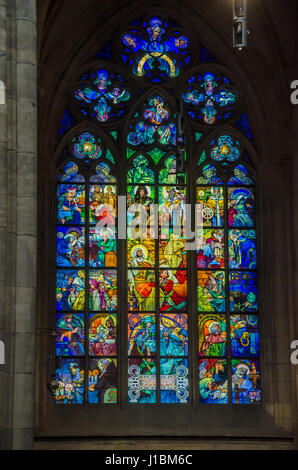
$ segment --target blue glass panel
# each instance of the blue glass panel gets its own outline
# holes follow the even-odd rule
[[[252,135],[250,127],[248,121],[247,117],[244,113],[240,120],[236,123],[236,127],[238,128],[243,132],[251,139],[252,139]]]
[[[117,359],[104,358],[100,359],[96,359],[91,359],[89,364],[88,381],[88,404],[117,404]]]
[[[260,403],[261,399],[260,382],[260,376],[259,361],[255,360],[232,360],[232,398],[233,404],[256,404]]]
[[[67,132],[76,122],[75,118],[73,117],[68,109],[66,109],[63,117],[61,125],[60,134],[61,135]]]
[[[72,182],[77,183],[84,182],[85,180],[83,176],[78,173],[79,169],[77,163],[73,162],[69,162],[64,166],[63,171],[63,173],[59,174],[57,180],[60,182]]]
[[[185,314],[178,314],[162,313],[160,316],[160,355],[165,357],[168,356],[178,357],[179,356],[188,356],[188,316]]]
[[[55,395],[55,400],[56,404],[62,405],[73,404],[84,404],[84,361],[80,359],[57,359],[56,378],[59,385]]]
[[[161,374],[160,381],[160,399],[162,404],[166,404],[175,403],[179,404],[188,403],[189,399],[189,390],[188,367],[188,362],[186,358],[160,358],[160,365]]]
[[[257,260],[256,259],[256,234],[255,230],[229,230],[229,265],[231,269],[256,269]]]
[[[227,360],[216,359],[204,359],[199,361],[199,383],[200,403],[209,404],[226,404],[229,402],[228,393]]]
[[[85,270],[66,270],[58,269],[57,272],[56,303],[56,307],[58,311],[83,311],[85,306]]]
[[[230,271],[230,310],[234,312],[255,312],[258,310],[257,293],[257,274],[253,272]]]
[[[56,341],[56,356],[66,357],[79,356],[84,356],[84,315],[78,314],[69,313],[67,314],[58,314],[56,322],[56,332],[57,336]]]
[[[58,204],[58,215],[58,221],[63,225],[79,225],[85,223],[85,187],[81,185],[59,184],[57,188]]]
[[[62,227],[57,227],[57,266],[62,267],[85,267],[85,233],[84,228],[73,227],[73,228]]]
[[[232,315],[230,319],[231,325],[231,348],[232,356],[237,357],[255,357],[259,355],[259,341],[258,320],[258,316],[254,315],[248,315],[239,314],[235,315]]]
[[[228,183],[230,185],[254,185],[254,181],[253,180],[249,175],[248,170],[242,165],[238,165],[238,166],[234,168],[234,174],[230,179]]]

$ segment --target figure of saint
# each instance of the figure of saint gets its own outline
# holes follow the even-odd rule
[[[81,212],[82,214],[82,208],[79,206],[77,198],[77,189],[73,187],[68,187],[65,192],[61,197],[58,204],[58,209],[59,219],[63,225],[67,223],[68,224],[76,224],[78,225],[82,223]]]
[[[155,277],[154,272],[144,270],[128,270],[129,293],[128,297],[130,310],[149,312],[155,310]]]
[[[154,320],[152,316],[147,316],[142,319],[141,323],[140,328],[137,332],[134,337],[134,341],[129,350],[129,355],[135,357],[142,356],[149,357],[156,352],[156,341],[155,337],[156,333],[156,326]]]
[[[97,253],[96,260],[96,265],[100,267],[115,267],[117,264],[117,254],[116,256],[117,248],[117,243],[112,230],[107,228],[103,228],[100,232],[100,236],[96,236],[98,241],[97,246],[99,249]]]
[[[253,197],[250,191],[238,189],[233,191],[230,195],[229,210],[228,216],[229,222],[230,227],[254,227],[253,212]]]
[[[187,275],[186,271],[176,271],[175,274],[171,271],[165,268],[162,268],[159,275],[160,285],[160,299],[161,311],[174,310],[185,310],[187,303]]]
[[[201,346],[200,351],[200,356],[225,356],[226,342],[226,332],[222,330],[220,323],[215,321],[210,324],[208,328],[210,333],[205,337],[204,341]]]
[[[95,334],[90,334],[90,339],[92,342],[92,352],[97,356],[112,356],[116,355],[117,351],[116,340],[116,329],[114,320],[111,316],[107,316],[104,320],[104,322],[97,327]]]
[[[225,312],[225,277],[223,272],[219,272],[215,274],[211,274],[209,278],[204,287],[204,291],[205,290],[210,303],[215,310],[221,312]]]
[[[163,251],[162,251],[165,264],[172,268],[176,268],[185,266],[186,262],[185,257],[186,257],[185,244],[178,235],[172,234],[171,233],[170,238],[167,242],[161,241],[164,246]]]

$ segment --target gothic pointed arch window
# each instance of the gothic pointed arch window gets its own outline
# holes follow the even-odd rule
[[[69,98],[62,122],[57,153],[56,338],[56,377],[58,385],[54,402],[61,410],[75,404],[82,408],[97,405],[104,423],[108,418],[108,407],[116,420],[120,416],[129,425],[129,415],[139,421],[139,406],[148,417],[152,409],[158,409],[163,417],[168,405],[177,405],[177,416],[188,413],[191,429],[195,429],[196,418],[207,405],[255,405],[261,402],[260,383],[257,274],[257,226],[254,154],[251,132],[243,105],[243,94],[226,69],[218,65],[207,49],[194,41],[193,34],[167,18],[152,15],[129,25],[109,42],[81,69],[69,91]],[[195,226],[187,217],[188,210],[196,220]],[[125,207],[117,196],[126,197]]]

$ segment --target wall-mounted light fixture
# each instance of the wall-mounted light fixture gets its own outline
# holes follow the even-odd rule
[[[233,11],[233,43],[234,47],[241,51],[242,49],[247,47],[247,0],[234,0]]]

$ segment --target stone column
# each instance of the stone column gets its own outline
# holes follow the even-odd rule
[[[36,278],[36,247],[37,243],[36,222],[37,184],[37,128],[36,27],[36,0],[10,0],[7,4],[7,114],[6,186],[6,223],[5,231],[6,243],[0,245],[0,282],[5,275],[6,303],[4,303],[6,360],[3,383],[4,389],[4,399],[0,406],[4,407],[4,421],[5,427],[3,448],[30,449],[33,444],[34,422],[34,354],[35,332]],[[0,5],[7,1],[0,0]],[[6,265],[6,270],[1,268]]]
[[[0,0],[0,86],[2,90],[2,95],[0,101],[0,254],[0,261],[1,265],[0,276],[0,340],[5,347],[5,301],[6,293],[5,280],[6,276],[5,269],[6,224],[6,192],[7,187],[6,182],[7,140],[7,102],[6,95],[7,73],[7,58],[6,54],[7,34],[7,23],[6,0]],[[0,402],[0,448],[3,447],[4,431],[5,426],[4,419],[3,399]],[[4,397],[5,388],[4,387],[4,367],[0,357],[0,398]]]

